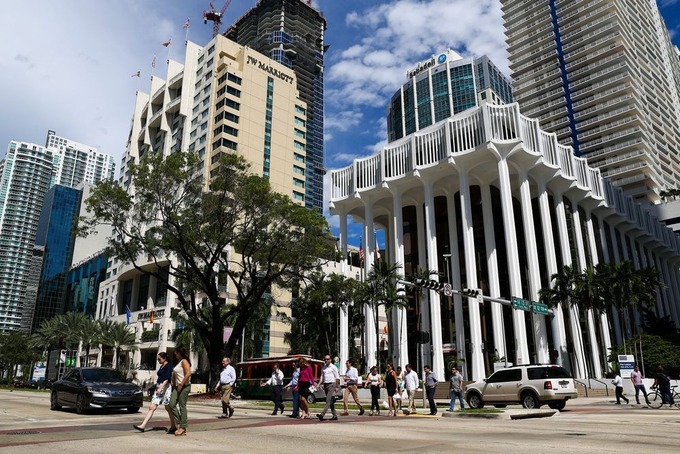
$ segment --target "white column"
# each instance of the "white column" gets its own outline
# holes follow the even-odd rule
[[[425,221],[421,204],[416,204],[417,239],[418,243],[418,266],[423,270],[427,269],[426,232]],[[430,293],[422,291],[420,300],[421,330],[431,335],[430,298]],[[422,366],[427,365],[431,365],[432,359],[432,354],[431,341],[420,345],[420,350],[422,362],[420,374],[422,371]]]
[[[467,170],[459,168],[460,193],[461,207],[461,217],[466,275],[466,286],[469,288],[478,288],[476,256],[475,243],[470,191]],[[471,358],[472,380],[480,380],[486,377],[482,347],[481,326],[481,321],[479,303],[474,299],[468,299],[469,317]]]
[[[449,231],[449,238],[451,258],[450,262],[452,279],[451,284],[454,289],[459,289],[462,287],[461,278],[460,261],[459,263],[460,251],[458,246],[457,223],[457,215],[455,207],[455,193],[447,195],[447,212]],[[462,298],[459,294],[454,294],[453,298],[456,339],[456,356],[460,358],[466,358],[466,347],[464,325],[464,314]],[[466,380],[471,374],[467,363],[462,363],[466,371],[462,374]]]
[[[494,225],[495,225],[492,202],[490,187],[487,183],[481,186],[481,194],[484,226],[485,242],[487,257],[488,278],[489,288],[488,292],[490,297],[500,298],[501,296],[497,250]],[[492,326],[494,343],[493,347],[496,355],[507,359],[504,318],[502,305],[497,303],[490,303],[491,307]]]
[[[612,245],[613,257],[609,256],[605,231],[604,222],[600,222],[600,229],[601,243],[604,245],[603,249],[604,259],[607,263],[614,264],[620,263],[614,228],[610,224],[610,234]],[[622,315],[614,305],[610,305],[612,323],[614,326],[614,334],[617,345],[622,345],[623,341],[623,338],[621,330],[621,323],[620,323]]]
[[[577,205],[574,200],[571,200],[573,227],[574,236],[576,247],[579,270],[584,271],[587,267],[584,239],[581,227],[581,217]],[[599,359],[599,350],[592,310],[588,309],[586,313],[586,317],[589,337],[592,363],[594,376],[597,378],[602,377],[602,370]]]
[[[538,198],[540,213],[542,232],[545,247],[546,263],[548,276],[551,278],[554,274],[558,273],[556,251],[556,247],[552,227],[552,217],[549,200],[549,195],[544,181],[539,181],[538,186]],[[554,309],[554,314],[551,320],[552,334],[553,344],[557,353],[557,363],[571,371],[571,362],[569,357],[568,350],[565,323],[562,304],[558,304]]]
[[[403,230],[403,217],[401,192],[397,189],[392,192],[393,198],[393,215],[392,219],[393,223],[391,230],[392,255],[395,264],[401,266],[399,274],[404,275],[405,271],[404,241]],[[394,347],[395,353],[394,362],[395,366],[404,366],[409,363],[408,350],[407,313],[406,308],[400,307],[394,310],[395,314],[395,325],[396,332],[393,338],[397,341]],[[403,289],[403,285],[399,285],[398,289]]]
[[[443,380],[444,376],[444,366],[441,317],[440,296],[438,292],[430,290],[430,319],[432,354],[432,370],[438,378]],[[423,181],[424,187],[425,219],[427,251],[427,265],[430,271],[438,273],[437,245],[433,189],[431,181]]]
[[[536,241],[536,237],[530,188],[530,183],[526,171],[522,170],[519,175],[520,183],[520,198],[522,209],[522,215],[528,270],[528,275],[530,294],[530,299],[534,301],[538,301],[541,284],[538,259],[538,250]],[[537,362],[541,364],[548,364],[550,361],[545,316],[531,313],[535,348]]]
[[[664,257],[660,258],[660,261],[664,270],[665,282],[668,287],[668,291],[671,314],[673,320],[677,326],[680,325],[680,315],[678,305],[677,283],[675,279],[675,267]]]
[[[624,243],[624,251],[629,260],[633,263],[635,269],[638,270],[642,268],[640,261],[639,256],[636,250],[636,246],[634,238],[630,237],[630,248],[628,247],[628,243],[626,240],[626,235],[622,235],[622,239]],[[633,315],[634,322],[635,328],[635,333],[641,332],[642,328],[641,323],[642,325],[640,310],[636,307],[631,307],[630,309]]]
[[[520,264],[516,238],[515,220],[513,208],[512,187],[511,187],[508,163],[505,158],[501,158],[498,163],[499,181],[502,211],[506,246],[507,248],[508,272],[510,283],[511,296],[521,297],[522,293],[521,275],[518,266],[519,262]],[[527,342],[525,316],[523,311],[513,310],[513,322],[516,352],[515,359],[515,364],[527,364],[530,360]]]
[[[346,371],[345,363],[349,358],[349,338],[348,315],[348,307],[349,301],[342,301],[339,310],[339,344],[340,372],[342,376]],[[339,214],[339,218],[340,230],[339,235],[340,249],[342,256],[340,264],[341,276],[348,278],[347,249],[347,216],[346,212],[343,208]]]
[[[582,338],[582,332],[579,320],[579,311],[577,307],[573,306],[568,301],[569,320],[569,324],[573,345],[574,352],[576,360],[573,369],[573,374],[575,378],[587,378],[587,370],[585,362],[585,353]],[[562,255],[562,263],[566,265],[573,265],[572,260],[566,216],[564,200],[562,194],[555,194],[554,196],[560,246],[560,250]]]
[[[367,368],[377,364],[378,358],[376,324],[374,309],[370,304],[364,305],[365,328],[364,338],[365,340],[364,351]],[[373,201],[368,198],[364,200],[365,205],[364,236],[365,241],[364,260],[364,276],[368,276],[372,268],[374,261],[375,239],[373,217]]]
[[[612,346],[611,341],[610,329],[606,309],[604,313],[599,314],[599,322],[602,335],[603,356],[594,357],[594,361],[601,365],[608,364],[607,358]],[[588,242],[588,245],[592,259],[592,266],[594,267],[600,263],[597,247],[596,239],[593,225],[592,214],[590,211],[586,211],[586,230]],[[603,250],[606,250],[606,244],[604,244]],[[597,345],[601,345],[599,341]]]

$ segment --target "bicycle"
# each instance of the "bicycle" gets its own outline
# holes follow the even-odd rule
[[[663,405],[663,398],[657,385],[649,388],[654,391],[647,394],[647,403],[649,407],[657,409]],[[671,393],[676,406],[680,406],[680,395],[676,389],[679,386],[673,385],[671,388]]]

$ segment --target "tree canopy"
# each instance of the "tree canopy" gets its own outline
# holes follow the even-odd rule
[[[86,203],[92,217],[84,220],[83,235],[103,224],[112,227],[108,253],[143,273],[157,277],[173,293],[207,351],[213,380],[218,376],[220,357],[225,354],[231,356],[237,341],[253,313],[263,305],[270,305],[273,288],[287,288],[317,266],[320,259],[332,257],[334,244],[325,218],[315,210],[309,210],[294,202],[287,196],[274,191],[267,180],[252,173],[246,160],[238,154],[223,154],[221,159],[211,166],[209,183],[204,182],[202,164],[196,154],[179,152],[166,156],[156,153],[146,154],[138,164],[130,164],[130,191],[112,180],[96,185]],[[229,324],[233,332],[225,346],[223,340],[223,328]],[[227,291],[236,295],[237,304],[228,304]],[[166,279],[163,270],[171,277]]]

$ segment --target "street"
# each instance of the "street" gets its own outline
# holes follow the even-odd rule
[[[1,390],[0,394],[3,404],[0,410],[0,450],[4,453],[53,453],[66,451],[70,453],[173,452],[267,452],[286,453],[322,449],[326,452],[451,452],[455,450],[470,452],[527,453],[580,453],[633,451],[642,453],[677,452],[680,441],[680,409],[656,409],[612,404],[613,398],[580,398],[569,403],[563,412],[550,418],[513,420],[458,416],[450,417],[434,417],[422,415],[393,417],[341,416],[338,421],[296,420],[281,415],[271,416],[269,408],[243,408],[244,402],[238,402],[234,417],[229,420],[219,420],[220,408],[214,405],[190,404],[188,434],[184,437],[167,436],[168,416],[162,408],[157,411],[149,426],[157,428],[140,434],[131,425],[142,421],[147,407],[137,414],[93,412],[82,416],[69,409],[55,412],[49,410],[49,393]]]

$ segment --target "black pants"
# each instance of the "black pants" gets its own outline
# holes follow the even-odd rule
[[[426,390],[427,397],[429,404],[430,410],[430,414],[436,414],[437,412],[437,407],[434,398],[436,387],[427,387]]]
[[[283,386],[281,385],[276,385],[272,386],[272,396],[271,398],[274,404],[274,412],[275,412],[280,409],[282,413],[283,411],[282,396]]]
[[[621,399],[624,399],[628,404],[629,400],[624,396],[623,395],[623,387],[621,386],[617,386],[616,389],[616,396],[617,404],[619,404]]]
[[[380,391],[380,387],[376,386],[371,386],[371,395],[372,399],[371,406],[371,411],[376,410],[376,411],[380,411],[379,401]]]

